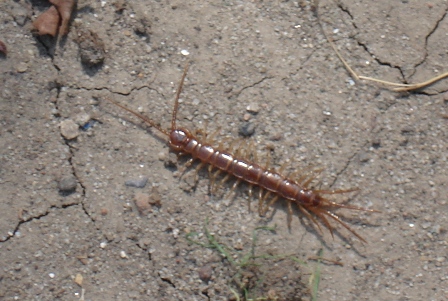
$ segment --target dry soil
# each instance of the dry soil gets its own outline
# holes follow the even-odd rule
[[[276,297],[280,300],[311,300],[311,284],[320,278],[317,300],[448,300],[448,162],[448,80],[414,93],[396,93],[372,83],[353,81],[324,37],[316,15],[350,65],[362,75],[398,82],[418,82],[447,71],[448,1],[323,1],[317,6],[307,1],[79,1],[67,36],[57,40],[32,34],[32,20],[50,6],[48,2],[19,0],[0,3],[0,38],[9,50],[0,59],[1,105],[0,152],[0,300],[236,300],[244,296],[238,285],[246,285],[249,299]],[[336,210],[343,220],[369,242],[364,244],[339,225],[332,238],[328,230],[317,231],[308,218],[295,211],[290,231],[287,226],[287,206],[280,200],[264,218],[258,215],[256,195],[250,198],[243,184],[232,201],[227,197],[232,181],[210,195],[210,177],[205,169],[196,174],[193,166],[181,177],[183,165],[169,151],[165,137],[106,100],[113,99],[143,114],[168,130],[176,89],[187,61],[191,63],[181,96],[178,125],[217,134],[215,143],[246,134],[251,136],[240,149],[256,149],[259,161],[276,168],[287,162],[287,171],[305,173],[307,167],[322,168],[320,187],[331,189],[359,187],[360,192],[330,196],[333,200],[382,211],[377,213],[348,210]],[[247,259],[254,244],[253,231],[258,227],[276,225],[276,231],[258,230],[254,254],[267,256]],[[143,188],[125,185],[140,179],[149,179]],[[322,250],[324,258],[343,263],[313,260]],[[207,230],[216,240],[213,248],[207,238]],[[219,243],[229,258],[216,249]]]

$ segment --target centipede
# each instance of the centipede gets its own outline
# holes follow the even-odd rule
[[[182,91],[189,66],[186,64],[176,92],[171,118],[171,126],[169,130],[164,129],[153,120],[112,99],[106,98],[111,103],[133,115],[165,136],[168,145],[171,149],[179,154],[191,156],[186,165],[190,165],[194,161],[198,161],[197,170],[207,166],[210,174],[213,170],[214,179],[217,174],[225,174],[221,183],[225,182],[231,178],[236,179],[231,189],[233,190],[241,183],[247,183],[250,197],[254,188],[259,188],[258,205],[258,214],[264,217],[271,207],[280,200],[285,200],[287,207],[287,225],[290,230],[294,206],[322,232],[321,224],[328,229],[333,238],[336,229],[334,224],[338,224],[349,231],[363,243],[367,243],[366,239],[359,234],[338,215],[333,211],[337,209],[345,209],[369,212],[380,212],[380,211],[337,202],[330,200],[326,195],[343,194],[358,191],[358,188],[327,190],[314,188],[311,184],[323,169],[316,170],[312,172],[302,174],[298,172],[286,175],[284,174],[285,164],[277,170],[262,165],[238,148],[234,150],[233,144],[226,149],[221,145],[213,146],[210,138],[196,136],[191,130],[177,125],[177,115],[179,108],[179,99]]]

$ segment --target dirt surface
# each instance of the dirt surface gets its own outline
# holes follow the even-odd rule
[[[0,57],[1,107],[0,194],[0,300],[238,300],[232,290],[242,296],[237,283],[248,287],[250,299],[311,300],[310,283],[321,277],[317,300],[446,300],[448,296],[448,159],[448,80],[412,94],[395,93],[371,83],[353,82],[320,29],[315,6],[306,1],[126,1],[79,1],[68,35],[57,44],[52,38],[32,36],[31,21],[50,5],[45,1],[17,1],[0,3],[0,38],[8,48],[7,56]],[[369,242],[365,245],[340,226],[333,239],[325,228],[321,234],[297,211],[288,230],[286,205],[279,201],[265,218],[258,216],[257,197],[250,198],[242,185],[231,202],[227,196],[233,181],[211,196],[208,172],[190,169],[181,177],[182,165],[169,152],[165,137],[104,99],[110,98],[144,114],[168,130],[176,90],[186,62],[191,62],[181,97],[178,125],[191,129],[205,129],[209,133],[217,132],[217,142],[227,135],[236,139],[243,128],[250,131],[260,162],[267,162],[266,148],[270,148],[271,166],[276,167],[287,161],[287,171],[303,171],[309,166],[324,168],[321,179],[324,189],[359,187],[361,192],[332,196],[334,200],[381,211],[377,213],[337,210],[346,223]],[[418,82],[447,71],[448,2],[444,1],[322,1],[319,6],[322,24],[350,65],[363,75],[398,82]],[[277,225],[276,231],[258,230],[254,255],[272,255],[246,261],[253,245],[253,232],[256,227]],[[324,257],[345,265],[311,260],[322,248]],[[125,185],[142,179],[149,179],[143,189]],[[233,264],[215,248],[224,244]],[[207,241],[207,229],[216,241]]]

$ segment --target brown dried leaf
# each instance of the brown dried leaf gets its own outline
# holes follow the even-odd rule
[[[5,44],[4,45],[3,41],[0,40],[0,53],[3,53],[6,57],[7,53],[7,48]]]
[[[39,35],[46,35],[46,34],[50,35],[54,37],[57,34],[59,25],[60,17],[58,12],[55,6],[51,6],[49,9],[37,17],[37,18],[33,23],[34,28],[37,29]]]
[[[62,19],[61,25],[60,28],[60,34],[65,36],[68,32],[68,27],[71,16],[72,11],[74,7],[75,1],[76,0],[49,0],[51,3],[55,5]]]

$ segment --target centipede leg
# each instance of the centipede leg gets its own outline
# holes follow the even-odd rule
[[[180,178],[182,178],[184,176],[188,169],[192,164],[195,160],[194,158],[189,158],[186,163],[179,169],[180,175],[179,179]],[[201,161],[196,168],[196,173],[201,169],[204,164]]]
[[[299,205],[298,206],[300,211],[308,218],[312,221],[314,225],[316,225],[320,233],[323,233],[322,229],[320,225],[317,221],[303,206]]]
[[[304,187],[308,187],[310,183],[318,177],[323,170],[324,169],[320,169],[313,171],[309,178],[302,184]]]
[[[292,203],[293,202],[289,201],[286,203],[288,204],[287,221],[288,229],[291,230],[292,215],[293,215]]]
[[[279,197],[277,194],[275,197],[271,199],[271,200],[266,206],[263,210],[261,216],[265,216],[270,207],[279,199]]]
[[[259,197],[258,208],[258,212],[260,216],[264,216],[268,210],[270,206],[266,205],[266,210],[263,206],[263,203],[270,197],[271,193],[272,192],[268,191],[263,195],[263,191],[260,187]]]
[[[209,164],[208,169],[210,181],[210,190],[211,194],[215,194],[215,193],[217,190],[216,180],[219,174],[221,174],[222,171],[218,169],[215,173],[211,172],[213,171],[213,166]]]
[[[321,194],[342,194],[357,191],[359,191],[359,188],[351,188],[349,189],[328,190],[315,190],[316,193]]]
[[[330,217],[334,220],[336,221],[353,234],[364,243],[367,243],[367,241],[354,230],[344,222],[341,220],[339,216],[330,211],[326,211],[323,213],[327,215]]]
[[[230,174],[226,174],[220,181],[218,185],[216,185],[217,189],[216,187],[215,191],[215,193],[218,188],[222,186],[230,179],[231,175]],[[219,169],[214,175],[215,179],[216,179],[216,178],[221,172]]]
[[[323,212],[317,208],[309,207],[307,209],[317,216],[324,224],[330,232],[331,235],[334,239],[334,229],[331,225],[328,220],[325,216]]]
[[[251,207],[250,200],[252,199],[253,191],[253,184],[249,184],[248,191],[249,196],[248,201],[248,211],[251,212]]]
[[[230,190],[225,197],[225,199],[233,200],[232,194],[234,194],[237,187],[241,182],[242,181],[241,179],[237,179],[230,189]],[[250,207],[250,204],[249,205]]]

